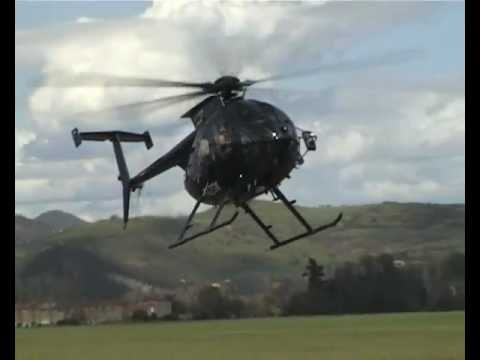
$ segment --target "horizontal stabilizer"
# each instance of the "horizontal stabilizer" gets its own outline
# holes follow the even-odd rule
[[[72,130],[72,136],[76,147],[80,146],[83,141],[105,141],[109,140],[112,141],[115,139],[120,142],[144,142],[148,150],[153,146],[153,142],[151,138],[150,133],[147,131],[142,134],[138,134],[134,133],[119,131],[92,132],[79,132],[77,128]]]

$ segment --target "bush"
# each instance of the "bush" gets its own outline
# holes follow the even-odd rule
[[[134,311],[131,317],[131,320],[136,321],[147,321],[148,319],[148,315],[146,311],[142,309],[139,309]]]
[[[68,319],[63,319],[58,321],[56,324],[59,326],[75,326],[82,325],[82,322],[78,319],[70,318],[66,318]]]
[[[248,308],[245,302],[240,299],[231,298],[224,295],[218,287],[206,286],[199,291],[196,302],[192,306],[192,311],[194,319],[216,319],[237,318],[246,317],[248,314]]]

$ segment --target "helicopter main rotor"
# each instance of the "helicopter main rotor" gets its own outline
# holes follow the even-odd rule
[[[117,106],[102,110],[99,112],[138,109],[146,108],[151,109],[158,106],[167,106],[208,95],[218,96],[224,101],[239,96],[243,97],[250,86],[265,82],[276,81],[330,72],[343,72],[362,69],[367,69],[373,66],[379,66],[392,65],[416,58],[419,54],[417,50],[405,51],[393,52],[366,59],[345,61],[337,63],[323,64],[313,68],[282,74],[273,75],[254,80],[241,80],[237,77],[232,75],[223,76],[212,82],[191,82],[144,78],[115,76],[95,73],[65,74],[58,74],[40,86],[69,88],[67,87],[125,87],[148,88],[188,88],[197,89],[197,91],[183,94],[159,98]]]

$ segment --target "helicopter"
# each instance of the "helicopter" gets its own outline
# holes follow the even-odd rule
[[[122,145],[126,142],[143,142],[148,150],[154,145],[149,131],[138,133],[119,131],[80,132],[76,127],[71,132],[75,146],[79,147],[83,141],[108,141],[112,143],[122,189],[124,229],[128,224],[131,193],[142,189],[146,182],[172,168],[179,167],[185,172],[184,187],[196,202],[176,242],[168,247],[172,249],[233,223],[239,214],[238,208],[243,209],[265,233],[273,243],[269,248],[273,250],[337,225],[343,217],[341,213],[329,223],[313,227],[294,206],[296,200],[290,200],[278,189],[283,180],[289,179],[292,171],[302,165],[307,152],[316,150],[317,136],[311,131],[299,129],[283,111],[269,103],[244,97],[248,88],[258,83],[308,74],[310,71],[255,80],[240,80],[237,76],[223,75],[213,82],[189,82],[114,76],[99,74],[84,74],[77,76],[73,86],[89,86],[181,88],[195,88],[194,92],[119,106],[115,109],[128,109],[151,104],[167,105],[207,96],[180,117],[190,119],[195,129],[165,154],[134,176],[130,176]],[[272,226],[265,223],[249,204],[253,199],[264,194],[270,194],[274,201],[281,201],[303,227],[304,231],[287,239],[279,240],[272,230]],[[214,206],[216,210],[210,223],[204,230],[188,235],[198,209],[201,203]],[[225,205],[234,205],[235,211],[230,218],[218,224],[218,220]],[[306,149],[302,155],[301,150],[302,142]],[[72,86],[71,82],[59,86]]]

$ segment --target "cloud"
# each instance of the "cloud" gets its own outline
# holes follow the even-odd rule
[[[18,165],[19,167],[22,163],[24,152],[24,147],[36,139],[36,135],[31,131],[24,129],[19,129],[15,128],[15,166],[16,170]]]
[[[322,203],[356,203],[375,202],[384,200],[411,201],[462,202],[465,198],[464,188],[465,184],[464,166],[465,142],[465,102],[463,89],[454,86],[447,90],[434,81],[428,86],[393,86],[388,80],[384,83],[372,81],[371,76],[352,80],[331,92],[326,110],[318,116],[313,112],[302,115],[302,125],[315,131],[318,137],[318,151],[307,154],[305,165],[293,174],[292,182],[302,184],[302,188],[285,182],[286,189],[295,195],[300,203],[315,205]],[[295,99],[289,106],[294,115],[296,107]],[[299,99],[299,105],[303,107],[304,103]],[[319,195],[313,197],[313,191]]]
[[[315,165],[320,164],[323,162],[351,162],[363,154],[371,144],[373,140],[367,134],[363,134],[362,132],[351,129],[347,130],[337,129],[337,133],[332,134],[324,133],[319,134],[324,137],[320,142],[319,150],[315,154],[314,159],[315,160],[308,164]]]
[[[442,185],[430,180],[412,184],[399,183],[391,181],[375,182],[366,182],[364,185],[365,190],[370,197],[377,200],[390,199],[402,199],[402,201],[419,201],[419,199],[427,199],[442,192]]]
[[[87,17],[80,17],[76,19],[76,22],[79,23],[83,24],[86,23],[91,23],[96,21],[98,20],[93,18]]]
[[[320,74],[321,80],[306,79],[301,83],[319,89],[315,91],[281,91],[289,82],[269,90],[253,89],[247,96],[271,101],[285,111],[301,127],[314,130],[319,136],[317,153],[308,153],[305,164],[284,187],[303,204],[365,202],[387,199],[399,200],[412,198],[448,200],[461,198],[464,186],[461,176],[452,177],[446,169],[450,167],[461,172],[464,149],[464,79],[415,81],[406,84],[401,73],[377,71],[381,66],[411,57],[411,49],[400,48],[385,56],[379,51],[358,61],[355,52],[367,40],[426,17],[438,8],[437,4],[418,2],[371,3],[349,2],[285,3],[232,1],[228,2],[154,1],[143,14],[118,21],[77,17],[77,21],[48,28],[16,32],[16,64],[40,64],[44,81],[49,82],[68,73],[87,72],[178,80],[207,81],[229,72],[247,78],[260,78],[278,73],[282,74],[319,65],[352,62],[347,73],[335,73],[335,81],[327,81],[328,75]],[[168,150],[191,131],[191,124],[179,116],[196,102],[189,102],[149,113],[137,112],[107,117],[103,114],[79,114],[121,104],[176,94],[178,90],[122,88],[36,88],[28,99],[32,118],[27,132],[16,132],[16,159],[29,161],[16,170],[16,206],[22,211],[33,213],[57,207],[93,218],[121,212],[120,185],[116,180],[117,170],[110,143],[86,143],[76,150],[69,133],[74,126],[82,130],[105,130],[150,131],[156,147],[149,151],[139,144],[127,145],[125,151],[131,173],[136,173]],[[194,202],[183,189],[183,172],[175,168],[147,183],[142,198],[143,213],[176,214],[188,212]]]
[[[28,49],[29,35],[35,43],[40,42],[45,62],[43,71],[48,80],[63,73],[93,72],[123,75],[195,80],[201,81],[212,80],[225,72],[247,77],[261,76],[291,70],[291,59],[295,58],[296,67],[311,65],[312,60],[334,62],[343,59],[345,51],[356,39],[376,31],[381,31],[400,21],[404,21],[431,10],[432,6],[413,4],[376,4],[308,3],[301,6],[297,4],[246,3],[241,1],[221,2],[156,1],[139,18],[117,21],[102,21],[65,27],[61,38],[24,31],[17,35],[17,48]],[[31,96],[30,105],[37,126],[44,132],[58,132],[77,113],[97,110],[115,105],[142,100],[147,100],[176,93],[171,90],[95,88],[40,88]],[[142,114],[138,121],[147,125],[178,116],[181,106],[175,106],[160,113],[153,113],[149,119]],[[92,116],[82,116],[82,122],[92,126],[100,120]],[[104,121],[104,125],[114,125],[113,121]],[[374,16],[380,20],[375,22],[368,21]],[[32,44],[34,49],[40,46]]]

